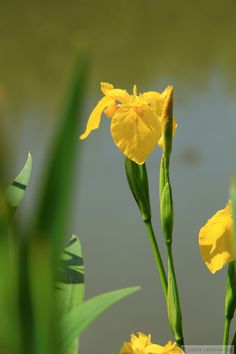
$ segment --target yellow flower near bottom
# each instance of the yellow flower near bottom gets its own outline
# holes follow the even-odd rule
[[[207,222],[200,230],[199,235],[199,241],[200,251],[203,259],[206,265],[211,272],[214,273],[224,267],[226,264],[235,259],[234,246],[232,229],[233,225],[232,210],[231,202],[229,201],[224,209],[220,210],[211,218]]]
[[[184,353],[176,344],[176,343],[169,342],[164,346],[159,345],[151,342],[151,335],[149,334],[148,336],[140,332],[136,335],[132,334],[130,342],[125,342],[122,347],[120,351],[120,354],[184,354]]]

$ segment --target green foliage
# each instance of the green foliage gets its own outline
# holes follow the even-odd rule
[[[79,335],[86,327],[110,306],[139,288],[131,288],[105,294],[84,302],[84,268],[81,247],[78,237],[73,236],[62,253],[68,218],[70,214],[70,200],[73,184],[73,176],[75,172],[79,130],[82,114],[85,85],[87,78],[87,57],[85,53],[77,57],[69,90],[58,129],[53,142],[50,156],[37,212],[26,233],[21,235],[16,225],[14,229],[11,222],[14,212],[20,203],[30,179],[32,167],[32,159],[30,153],[23,169],[10,186],[4,191],[0,184],[0,313],[1,317],[0,332],[0,354],[24,354],[28,353],[39,354],[73,354],[77,353]]]
[[[57,286],[59,301],[60,309],[64,312],[60,315],[63,315],[72,310],[83,302],[85,289],[84,276],[84,265],[80,241],[77,236],[73,235],[71,239],[64,250],[61,257],[58,276]]]
[[[1,190],[0,195],[0,313],[1,317],[0,328],[0,353],[20,354],[21,348],[20,328],[18,306],[18,280],[17,278],[18,274],[17,263],[18,249],[17,244],[13,242],[12,231],[9,225],[9,211],[6,204],[3,192]]]
[[[84,265],[80,241],[77,236],[73,235],[67,246],[64,250],[61,257],[59,269],[57,285],[58,299],[58,309],[60,317],[65,315],[69,312],[81,305],[84,299],[85,286],[84,279]],[[78,349],[78,337],[71,345],[66,354],[77,353]]]
[[[32,168],[32,157],[30,153],[29,152],[27,160],[23,168],[19,174],[11,184],[6,188],[5,193],[5,198],[10,208],[12,213],[14,212],[19,205],[23,197],[31,176]]]
[[[140,289],[139,287],[133,287],[110,292],[99,295],[85,302],[80,306],[71,311],[66,315],[62,318],[61,322],[62,330],[62,336],[61,341],[59,344],[63,354],[67,353],[67,351],[70,345],[75,339],[78,336],[85,330],[88,325],[107,309],[118,301]]]
[[[66,230],[69,212],[70,198],[72,189],[78,143],[78,134],[81,122],[84,95],[87,76],[87,55],[84,53],[77,58],[66,100],[62,112],[61,120],[58,131],[55,137],[47,170],[37,217],[34,228],[41,236],[52,240],[53,254],[55,264],[59,259],[61,250],[63,245],[63,241],[66,234]]]

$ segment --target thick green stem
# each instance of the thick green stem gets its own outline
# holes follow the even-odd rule
[[[149,237],[150,242],[154,256],[156,264],[160,277],[162,287],[165,299],[167,300],[167,280],[163,264],[160,253],[155,236],[151,221],[145,221],[145,223]]]
[[[176,299],[178,310],[182,321],[181,307],[180,302],[178,289],[177,282],[174,265],[172,250],[172,243],[166,243],[167,254],[168,258],[168,272],[170,272],[172,276],[173,284],[175,289]],[[182,323],[181,326],[181,333],[180,337],[175,338],[176,342],[178,345],[183,347],[184,345],[184,340],[182,332]]]
[[[225,318],[224,326],[224,330],[223,345],[223,354],[227,354],[228,350],[227,352],[227,349],[229,338],[229,334],[230,330],[231,318],[230,319],[227,315]]]

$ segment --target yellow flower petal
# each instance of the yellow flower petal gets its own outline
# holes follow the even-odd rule
[[[169,90],[173,90],[173,86],[171,86],[169,85],[162,93],[151,91],[147,92],[142,95],[147,101],[148,103],[153,109],[158,116],[160,120],[161,125],[162,123],[162,111],[165,100],[168,96]],[[173,122],[173,135],[174,137],[177,127],[177,123],[174,117]],[[163,145],[163,135],[161,135],[160,140],[159,138],[158,144],[162,149]]]
[[[111,99],[116,100],[122,103],[126,103],[129,102],[131,96],[128,94],[126,90],[119,89],[115,89],[113,85],[105,82],[101,82],[101,89],[104,94]]]
[[[100,124],[101,118],[102,113],[106,107],[115,102],[106,96],[102,98],[95,107],[90,116],[88,120],[85,132],[80,136],[80,140],[86,139],[91,132],[91,131],[96,129],[98,128]]]
[[[80,139],[86,139],[91,132],[99,127],[102,113],[103,111],[107,117],[112,118],[111,127],[111,133],[115,143],[122,152],[129,158],[138,164],[142,164],[154,148],[156,144],[162,145],[162,132],[161,126],[162,124],[161,115],[163,104],[168,93],[169,87],[161,93],[152,91],[141,94],[138,94],[136,84],[133,88],[133,94],[129,95],[126,90],[116,89],[112,84],[105,82],[101,82],[101,89],[105,96],[104,98],[100,100],[90,115],[85,132],[80,137]],[[178,125],[174,121],[173,135]]]
[[[106,82],[101,82],[101,91],[105,94],[103,95],[107,95],[109,91],[113,89],[114,87],[113,85]]]
[[[214,273],[224,267],[226,264],[235,259],[234,248],[232,233],[232,225],[233,225],[231,204],[229,202],[224,209],[218,211],[201,229],[199,233],[199,243],[201,255],[209,270]]]
[[[112,118],[117,111],[119,109],[120,105],[115,103],[114,101],[113,103],[112,103],[108,106],[107,107],[106,109],[105,107],[104,113],[108,118]]]
[[[126,104],[120,107],[113,117],[111,124],[111,134],[117,147],[130,159],[139,164],[143,164],[148,156],[154,149],[161,135],[161,128],[160,121],[152,110],[152,109],[147,106],[142,105],[138,106]]]
[[[148,336],[142,333],[138,333],[138,335],[137,336],[133,334],[131,336],[131,341],[129,342],[125,342],[122,347],[120,351],[120,354],[184,354],[184,352],[178,347],[177,347],[176,343],[169,342],[164,346],[159,345],[151,342],[151,337],[149,334]]]
[[[142,94],[142,97],[144,97],[149,105],[153,108],[156,114],[161,118],[163,104],[165,100],[167,93],[167,89],[166,89],[161,93],[153,91],[150,91]]]

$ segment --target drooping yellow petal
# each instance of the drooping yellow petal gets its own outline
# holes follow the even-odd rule
[[[80,136],[80,138],[81,140],[86,139],[91,132],[91,131],[96,129],[99,127],[101,119],[101,116],[105,108],[111,104],[115,101],[111,99],[106,96],[100,100],[93,110],[88,120],[85,132]]]
[[[120,107],[113,117],[111,124],[111,134],[117,147],[130,159],[139,164],[143,164],[148,156],[151,154],[161,135],[161,126],[158,118],[150,107],[142,105],[138,106],[126,104]]]
[[[235,259],[234,246],[233,242],[232,229],[233,222],[232,215],[232,210],[231,205],[229,202],[224,209],[218,211],[201,229],[199,233],[199,244],[202,257],[208,268],[212,273],[214,273],[224,267],[226,264]]]

